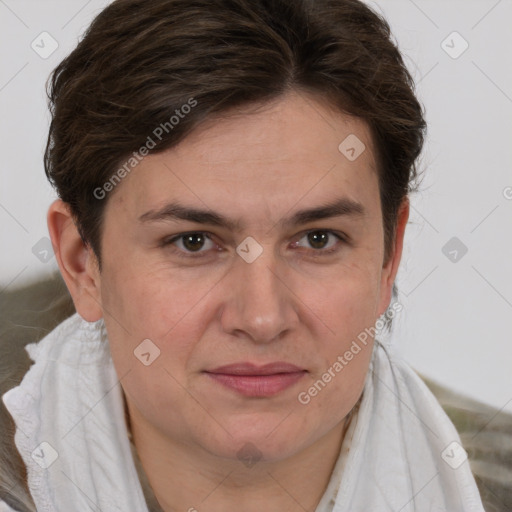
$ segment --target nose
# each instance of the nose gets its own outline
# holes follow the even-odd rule
[[[237,337],[250,339],[254,343],[265,344],[278,340],[288,331],[292,330],[296,325],[298,321],[296,298],[292,291],[293,287],[284,265],[278,265],[275,258],[270,249],[264,249],[263,253],[252,263],[248,263],[239,257],[224,284],[227,288],[226,294],[229,298],[224,305],[221,320],[224,331]]]

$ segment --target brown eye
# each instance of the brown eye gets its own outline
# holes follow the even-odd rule
[[[188,257],[201,257],[207,254],[215,245],[209,236],[203,232],[191,232],[189,233],[183,233],[170,238],[164,239],[161,244],[162,247],[174,246],[172,248],[179,256]],[[200,250],[206,247],[206,250]]]
[[[183,246],[188,250],[195,252],[200,249],[201,249],[204,244],[204,237],[202,233],[195,233],[191,234],[185,235],[182,238],[183,242]]]
[[[340,242],[344,242],[346,241],[343,237],[332,231],[328,230],[312,230],[303,235],[301,239],[293,245],[300,247],[300,241],[306,239],[307,244],[313,249],[309,251],[315,255],[329,254],[335,252],[339,249]]]
[[[329,236],[326,232],[322,231],[315,231],[307,234],[308,240],[312,247],[316,249],[323,249],[329,241]]]

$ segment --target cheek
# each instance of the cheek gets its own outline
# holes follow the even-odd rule
[[[373,348],[373,330],[376,319],[376,310],[378,303],[378,279],[369,267],[358,267],[354,266],[344,272],[338,279],[323,283],[323,286],[311,287],[308,296],[315,304],[314,309],[318,319],[317,324],[325,326],[322,336],[317,336],[317,350],[322,356],[323,365],[316,374],[312,375],[309,384],[317,383],[315,389],[312,389],[312,402],[327,404],[334,406],[341,401],[351,408],[354,404],[364,384]],[[316,394],[322,398],[313,399]]]
[[[172,382],[171,374],[177,381],[185,385],[187,365],[195,345],[195,341],[200,338],[202,326],[194,306],[199,300],[200,289],[193,289],[193,293],[188,286],[176,279],[164,279],[160,276],[144,274],[135,275],[121,270],[108,272],[106,268],[105,277],[102,281],[102,304],[112,357],[119,377],[127,374],[127,390],[138,394],[143,401],[145,388],[151,389],[154,397],[158,396],[158,390],[167,388]],[[136,383],[132,389],[130,382]]]
[[[376,320],[376,311],[378,306],[379,288],[378,277],[374,269],[369,266],[350,265],[343,268],[329,279],[323,279],[317,282],[312,281],[305,284],[305,301],[314,311],[318,318],[327,328],[334,343],[339,343],[339,340],[346,340],[368,327],[372,326]]]
[[[334,334],[317,340],[318,353],[321,357],[322,363],[299,390],[303,393],[297,398],[307,412],[307,416],[318,418],[314,421],[320,425],[333,427],[339,421],[353,408],[361,394],[367,375],[373,349],[372,327],[374,323],[372,299],[360,289],[356,289],[351,293],[346,292],[335,297],[338,308],[334,311],[330,326]]]
[[[194,314],[194,306],[208,290],[207,284],[197,281],[193,283],[183,280],[179,274],[163,270],[149,272],[133,268],[113,268],[105,271],[105,277],[102,281],[102,303],[106,316],[110,316],[118,320],[134,338],[153,338],[157,341],[164,341],[173,330],[180,329],[183,322],[187,323],[187,317]]]
[[[113,363],[124,390],[144,416],[156,424],[175,425],[176,429],[181,428],[182,422],[174,416],[184,403],[190,404],[191,400],[186,390],[188,386],[188,367],[196,342],[200,338],[202,326],[194,306],[199,300],[200,289],[190,293],[188,286],[178,280],[157,278],[149,275],[139,275],[129,278],[130,273],[110,272],[108,279],[102,280],[102,296],[105,321]],[[176,431],[175,435],[185,436],[186,432]]]

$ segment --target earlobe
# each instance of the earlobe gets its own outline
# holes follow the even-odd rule
[[[83,242],[74,221],[68,204],[59,199],[50,204],[47,216],[48,229],[60,271],[70,293],[77,311],[86,321],[93,322],[103,317],[101,303],[100,282],[100,276],[96,258],[91,248]]]
[[[409,216],[410,204],[408,197],[405,197],[398,211],[395,238],[392,250],[392,254],[388,262],[382,271],[381,286],[381,299],[378,310],[378,316],[382,315],[386,311],[390,304],[392,295],[392,290],[398,270],[402,255],[405,231]]]

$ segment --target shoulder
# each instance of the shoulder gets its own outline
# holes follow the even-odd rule
[[[6,291],[0,295],[0,395],[19,384],[30,367],[32,362],[25,348],[29,343],[38,342],[56,327],[75,312],[72,300],[62,279],[59,274],[54,274],[45,279],[11,291]]]
[[[30,366],[32,362],[24,349],[27,344],[39,341],[59,324],[75,312],[72,300],[62,279],[59,274],[54,274],[44,279],[11,291],[4,291],[0,296],[0,380],[3,392],[19,383]]]
[[[471,469],[480,492],[483,503],[486,510],[507,511],[512,510],[512,415],[508,413],[459,393],[440,383],[434,381],[418,372],[392,351],[385,350],[384,364],[388,364],[395,377],[402,381],[408,393],[425,400],[434,399],[441,407],[453,424],[460,437],[461,443],[467,453]]]
[[[39,341],[67,318],[75,312],[71,298],[59,273],[16,290],[6,291],[0,295],[0,397],[14,387],[18,386],[33,363],[25,349],[26,345]],[[0,430],[3,434],[0,438],[0,512],[15,511],[35,511],[26,482],[26,469],[14,443],[15,425],[2,400],[0,400]]]

